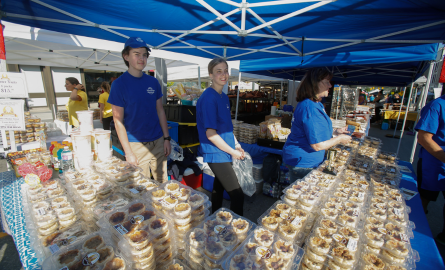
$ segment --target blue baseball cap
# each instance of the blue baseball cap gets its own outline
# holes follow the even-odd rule
[[[151,52],[151,50],[143,39],[139,37],[130,37],[125,43],[125,49],[128,46],[132,48],[139,48],[143,47],[147,48],[148,51]]]

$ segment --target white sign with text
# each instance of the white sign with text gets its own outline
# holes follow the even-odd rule
[[[24,100],[11,100],[5,99],[0,101],[0,130],[25,130],[24,106]]]
[[[24,73],[6,72],[0,72],[0,98],[28,98],[28,92],[26,80]]]

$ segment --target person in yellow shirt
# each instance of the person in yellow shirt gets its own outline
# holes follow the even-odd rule
[[[69,124],[73,126],[78,127],[79,126],[79,122],[77,118],[77,111],[88,110],[88,101],[87,96],[84,90],[84,86],[79,83],[78,79],[72,77],[68,77],[65,84],[66,90],[71,92],[69,100],[66,105],[67,111],[68,109]]]
[[[110,84],[107,82],[102,82],[101,87],[101,88],[104,92],[99,96],[100,116],[100,120],[103,125],[103,129],[106,130],[110,130],[110,124],[113,119],[112,109],[111,104],[107,103],[110,91]]]

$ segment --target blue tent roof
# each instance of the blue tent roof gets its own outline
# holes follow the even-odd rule
[[[306,2],[291,0],[281,1],[251,0],[244,4],[239,0],[153,0],[149,1],[129,0],[114,0],[102,1],[80,0],[1,0],[2,20],[34,27],[61,32],[123,42],[130,36],[141,36],[151,47],[210,58],[217,56],[224,56],[231,60],[256,59],[308,55],[327,50],[331,52],[360,51],[413,45],[412,41],[424,44],[441,42],[445,40],[445,0],[323,0]]]
[[[330,52],[302,57],[293,57],[269,59],[247,60],[240,61],[240,71],[263,75],[283,78],[291,80],[301,80],[307,69],[314,67],[325,67],[334,72],[334,77],[332,81],[338,84],[358,84],[362,85],[403,86],[412,82],[422,75],[428,66],[427,61],[435,60],[443,54],[441,54],[443,45],[439,44],[428,44],[422,45],[364,51],[358,51],[343,53],[334,53]]]

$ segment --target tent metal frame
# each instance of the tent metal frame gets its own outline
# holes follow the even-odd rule
[[[298,56],[310,55],[364,43],[390,43],[411,44],[418,43],[422,44],[427,43],[441,43],[445,42],[444,40],[386,40],[385,38],[442,24],[445,24],[445,20],[441,20],[436,22],[423,25],[374,37],[370,37],[365,39],[333,39],[306,37],[291,37],[283,36],[271,26],[275,24],[336,1],[337,0],[288,0],[268,1],[256,3],[250,3],[245,0],[238,2],[227,0],[216,0],[234,7],[232,11],[223,14],[211,6],[204,0],[195,0],[210,12],[214,14],[216,18],[194,28],[190,30],[172,30],[131,28],[100,24],[96,23],[46,3],[40,0],[30,0],[33,2],[75,19],[76,21],[64,20],[25,15],[13,13],[1,12],[0,15],[4,17],[11,17],[32,20],[99,28],[103,30],[128,39],[130,37],[118,31],[120,30],[139,32],[148,32],[157,33],[169,38],[169,40],[159,45],[155,45],[147,44],[150,48],[167,50],[172,49],[197,49],[209,54],[209,57],[222,57],[228,59],[234,59],[242,56],[259,52]],[[259,49],[243,48],[228,46],[197,46],[180,39],[190,34],[217,35],[231,35],[245,37],[258,37],[274,39],[279,39],[281,43]],[[318,2],[311,5],[267,22],[256,13],[253,9],[257,7],[262,7],[276,5],[282,5],[309,2]],[[295,47],[295,43],[301,41],[335,42],[346,43],[343,44],[307,53],[303,53]],[[218,21],[223,21],[235,31],[201,31],[199,30],[210,25]],[[258,25],[246,30],[246,14],[247,12],[258,20]],[[239,14],[241,17],[240,27],[236,25],[227,18],[235,14]],[[295,53],[275,51],[271,49],[287,45]],[[246,50],[246,52],[227,57],[227,52],[229,49],[240,50]],[[270,35],[254,33],[259,30],[266,28],[272,33]],[[211,48],[221,48],[223,52],[221,55],[208,51]],[[186,46],[166,46],[173,42],[180,42]],[[168,34],[180,34],[177,38]]]

